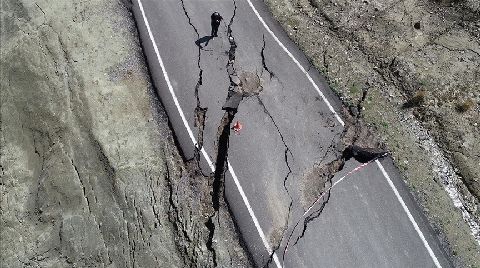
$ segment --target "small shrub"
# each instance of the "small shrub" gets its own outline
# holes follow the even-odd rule
[[[349,90],[352,95],[356,95],[356,94],[360,93],[361,89],[360,91],[360,87],[355,84],[353,84],[350,88],[350,90]]]
[[[426,79],[420,79],[418,83],[420,86],[424,87],[428,85],[429,85],[429,81]]]
[[[474,105],[474,101],[470,99],[467,99],[467,100],[463,102],[457,103],[455,108],[457,112],[462,113],[464,113],[471,109]]]
[[[423,104],[425,101],[426,92],[422,90],[421,90],[419,91],[418,91],[405,103],[403,105],[404,108],[408,108],[417,107]]]

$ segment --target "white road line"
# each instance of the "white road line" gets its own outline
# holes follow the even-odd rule
[[[159,53],[159,51],[154,39],[151,29],[145,14],[141,0],[138,0],[139,7],[143,17],[149,36],[152,42],[157,59],[161,67],[164,76],[167,83],[168,88],[172,96],[175,105],[185,126],[190,138],[195,146],[198,144],[191,129],[189,128],[188,123],[171,84],[169,77],[167,73],[162,59]],[[214,167],[212,162],[203,147],[201,151],[212,171],[214,171]]]
[[[264,27],[270,34],[277,43],[292,60],[305,75],[317,92],[321,97],[328,107],[331,112],[332,112],[339,123],[343,126],[344,126],[344,122],[341,118],[336,112],[326,97],[313,80],[312,78],[305,69],[299,62],[283,44],[277,37],[265,22],[256,9],[252,3],[251,0],[247,0],[248,3],[257,17],[260,21]]]
[[[319,88],[305,69],[299,62],[283,44],[273,32],[270,28],[265,22],[251,1],[252,0],[246,0],[259,20],[267,31],[284,51],[293,61],[306,76],[317,92],[319,94],[330,110],[334,115],[339,123],[344,127],[344,122],[337,113],[323,93],[321,92]],[[407,215],[409,219],[413,225],[416,231],[423,243],[429,254],[436,266],[436,267],[441,268],[441,266],[438,260],[433,251],[426,240],[423,234],[398,191],[380,162],[377,159],[376,162],[392,189]]]
[[[144,21],[158,61],[162,70],[164,76],[170,93],[174,101],[176,107],[179,113],[183,123],[188,133],[190,138],[195,146],[198,144],[191,129],[190,128],[172,86],[167,72],[157,46],[148,21],[144,11],[143,5],[141,0],[137,0]],[[258,232],[267,251],[269,255],[273,252],[270,246],[254,212],[242,187],[229,161],[228,162],[228,168],[234,180],[235,184],[250,215]],[[206,160],[213,173],[215,169],[209,156],[206,152],[204,148],[200,149],[202,154]],[[282,268],[280,262],[276,253],[273,253],[273,259],[278,268]]]
[[[272,254],[272,250],[270,248],[267,240],[261,228],[257,218],[256,218],[243,189],[243,188],[240,184],[238,179],[229,161],[228,162],[228,167],[230,172],[239,191],[246,205],[250,215],[251,215],[254,222],[255,226],[259,232],[259,234],[269,254]],[[273,259],[277,267],[281,268],[282,266],[280,262],[276,253],[273,254]]]
[[[434,263],[436,267],[440,268],[442,267],[428,243],[419,227],[414,218],[410,212],[407,206],[400,195],[397,189],[394,185],[389,176],[382,165],[379,160],[376,160],[376,162],[381,171],[392,189],[395,195],[399,201],[407,215],[414,228],[421,239],[423,243]]]

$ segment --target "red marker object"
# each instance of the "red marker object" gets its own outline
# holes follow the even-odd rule
[[[236,121],[232,128],[235,132],[235,133],[239,133],[243,126],[242,125],[239,121]]]

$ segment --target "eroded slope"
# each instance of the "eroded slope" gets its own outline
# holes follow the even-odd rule
[[[1,196],[0,263],[6,267],[53,267],[87,266],[100,267],[112,265],[116,267],[212,267],[216,263],[221,266],[249,266],[248,259],[238,241],[227,211],[221,206],[218,219],[222,223],[215,235],[214,254],[207,247],[209,231],[204,224],[211,212],[210,188],[207,181],[197,174],[194,168],[186,167],[174,144],[164,111],[154,94],[127,1],[122,3],[98,0],[89,2],[79,1],[62,2],[52,1],[1,1],[1,8],[1,164],[0,192]]]

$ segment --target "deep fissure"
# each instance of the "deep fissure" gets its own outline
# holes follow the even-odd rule
[[[198,45],[197,58],[197,67],[199,70],[198,79],[194,89],[194,93],[196,100],[196,106],[194,112],[194,126],[198,128],[197,143],[195,146],[194,160],[199,170],[202,171],[200,164],[200,152],[203,147],[203,136],[207,111],[208,107],[202,107],[199,94],[200,88],[203,82],[203,70],[201,67],[201,47]],[[205,223],[205,226],[208,230],[208,238],[206,242],[206,247],[212,255],[213,266],[217,268],[217,254],[213,244],[215,229],[215,223],[213,222],[213,218],[218,211],[219,207],[218,198],[217,196],[219,191],[216,176],[214,176],[212,195],[212,205],[214,209],[214,213],[210,215]],[[181,0],[181,2],[184,13],[188,20],[188,22],[194,31],[198,41],[200,36],[198,31],[194,24],[193,24],[185,6],[184,0]]]
[[[208,249],[212,252],[213,256],[214,267],[217,266],[215,250],[213,246],[213,240],[215,233],[215,223],[213,222],[213,218],[218,215],[221,199],[225,200],[224,183],[227,163],[230,131],[230,126],[238,109],[234,108],[225,108],[225,112],[217,131],[217,152],[215,166],[215,170],[213,175],[212,192],[211,194],[212,198],[212,204],[214,211],[209,217],[205,225],[209,231],[209,237],[207,244]],[[231,77],[236,74],[234,63],[235,61],[235,53],[237,46],[235,39],[233,36],[231,27],[235,18],[237,6],[235,0],[233,0],[234,8],[233,14],[227,28],[227,35],[230,46],[228,53],[227,71],[230,82],[229,91],[234,89],[236,86]],[[230,74],[228,70],[232,70]]]

